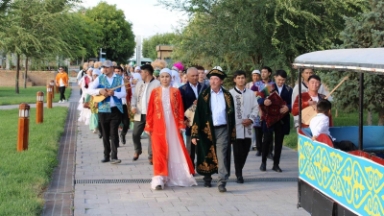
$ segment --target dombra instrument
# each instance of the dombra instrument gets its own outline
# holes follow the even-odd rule
[[[95,95],[97,96],[93,96],[93,101],[96,103],[102,102],[106,97],[103,95]],[[106,90],[115,90],[123,86],[124,85],[120,85],[113,88],[109,89]],[[100,90],[105,88],[99,88],[101,89],[97,89]]]
[[[264,115],[265,117],[266,125],[268,128],[275,124],[277,122],[281,120],[288,112],[284,113],[280,113],[280,110],[286,103],[279,95],[276,91],[274,92],[273,92],[265,99],[269,99],[271,101],[271,105],[269,106],[263,106],[265,105],[260,106],[261,111]]]
[[[317,115],[317,113],[316,106],[309,106],[305,108],[301,111],[301,120],[302,124],[309,125],[312,118]],[[340,81],[338,85],[333,88],[332,91],[323,99],[327,99],[337,88],[341,86],[342,83],[348,79],[348,76],[346,76]]]

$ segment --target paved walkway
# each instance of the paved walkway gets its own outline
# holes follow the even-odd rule
[[[152,166],[148,164],[147,151],[148,139],[143,139],[143,153],[137,161],[131,161],[134,153],[131,132],[127,136],[127,144],[118,148],[118,156],[123,162],[117,165],[99,162],[103,157],[103,148],[102,141],[85,126],[79,123],[77,140],[75,174],[74,216],[85,215],[193,215],[263,215],[267,216],[288,215],[296,216],[309,215],[305,210],[296,208],[297,200],[297,178],[298,174],[297,159],[297,152],[284,147],[282,152],[281,165],[284,173],[277,173],[271,170],[273,161],[267,160],[267,172],[261,172],[259,168],[262,158],[255,156],[255,151],[251,151],[244,169],[245,184],[237,184],[235,181],[233,164],[232,160],[232,174],[227,185],[228,193],[219,193],[215,181],[212,188],[203,187],[202,176],[196,175],[199,186],[189,187],[167,187],[163,190],[157,191],[150,189],[150,182],[152,175]],[[212,177],[217,180],[217,174]]]
[[[267,160],[267,172],[258,171],[262,159],[255,156],[255,152],[251,151],[244,169],[245,184],[237,184],[235,180],[233,164],[230,179],[227,185],[227,193],[219,193],[216,186],[217,175],[213,175],[213,188],[203,188],[202,176],[197,174],[196,178],[199,185],[192,187],[167,187],[163,190],[157,191],[150,189],[150,183],[152,175],[152,166],[148,164],[146,149],[149,139],[143,139],[143,153],[137,161],[131,161],[134,154],[131,133],[127,133],[127,144],[120,146],[118,156],[123,162],[117,165],[99,162],[103,157],[103,142],[84,125],[77,122],[78,113],[76,109],[79,98],[78,89],[74,85],[69,103],[63,104],[54,104],[54,106],[69,106],[69,112],[65,131],[61,139],[58,158],[59,166],[55,169],[50,186],[44,194],[45,202],[43,215],[133,215],[211,215],[215,214],[222,215],[260,215],[264,216],[290,215],[294,216],[309,215],[305,210],[296,208],[297,200],[297,153],[288,148],[283,147],[281,162],[282,173],[277,173],[271,170],[272,160]],[[18,104],[14,106],[0,106],[0,109],[9,109],[18,108]]]

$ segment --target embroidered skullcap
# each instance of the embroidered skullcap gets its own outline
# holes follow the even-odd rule
[[[136,66],[135,71],[137,70],[141,70],[141,67],[140,66]]]
[[[260,75],[261,74],[259,70],[254,70],[253,69],[252,74],[259,74]]]
[[[160,74],[164,73],[168,73],[172,78],[172,73],[170,69],[166,68],[163,68],[160,72]]]
[[[216,76],[220,78],[222,80],[228,76],[225,74],[220,66],[215,66],[212,70],[208,72],[207,77],[210,78],[212,76]]]

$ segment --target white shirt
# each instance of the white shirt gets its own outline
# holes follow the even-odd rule
[[[317,137],[321,134],[326,134],[332,138],[334,140],[331,135],[329,129],[329,117],[322,113],[318,113],[315,117],[312,118],[309,125],[312,135],[313,136]]]
[[[225,125],[227,124],[226,115],[226,106],[225,101],[224,94],[221,88],[220,89],[218,93],[215,93],[212,89],[211,92],[211,96],[210,100],[212,116],[212,121],[214,126],[218,126]]]
[[[310,96],[312,100],[313,101],[318,102],[319,101],[319,97],[318,96],[314,97]]]
[[[100,93],[99,94],[100,89],[96,88],[99,86],[99,77],[98,77],[92,82],[91,82],[87,90],[87,93],[91,95],[99,95]],[[121,91],[119,92],[115,91],[114,94],[114,96],[120,99],[125,98],[126,96],[126,89],[124,83],[124,81],[123,78],[120,85],[123,85],[119,88],[121,88]],[[114,73],[112,77],[106,77],[109,84],[112,85],[113,81],[114,78],[118,76],[115,74]],[[110,107],[116,107],[115,102],[111,97],[110,103]]]
[[[281,97],[281,91],[282,93],[283,86],[280,87],[276,85],[278,90],[278,93]]]
[[[195,85],[197,86],[195,86],[190,83],[189,84],[190,86],[194,92],[194,93],[196,97],[197,99],[198,97],[198,84]]]
[[[143,97],[141,97],[141,102],[140,100],[141,106],[141,114],[147,114],[147,91],[149,83],[148,81],[148,83],[144,83],[144,88]]]

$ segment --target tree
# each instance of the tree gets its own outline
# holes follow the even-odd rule
[[[180,58],[183,54],[190,61],[207,62],[223,64],[228,71],[232,69],[243,69],[247,70],[264,65],[268,65],[274,68],[282,68],[289,71],[294,58],[298,55],[309,51],[325,49],[339,41],[338,36],[344,25],[343,15],[352,15],[363,10],[366,6],[366,1],[342,0],[331,0],[317,1],[299,0],[295,1],[289,0],[278,0],[274,1],[264,0],[224,0],[220,1],[214,0],[161,0],[162,4],[168,7],[181,10],[190,14],[190,22],[182,31],[182,36],[177,45],[175,54]]]
[[[19,82],[20,60],[21,56],[25,55],[26,57],[37,56],[41,57],[49,55],[60,54],[71,56],[71,46],[64,41],[62,32],[67,21],[64,12],[67,7],[61,7],[61,10],[57,10],[57,3],[63,1],[43,0],[16,0],[12,2],[12,8],[8,11],[3,24],[3,31],[0,32],[0,39],[1,37],[0,48],[10,53],[15,53],[17,57],[15,92],[19,94]]]
[[[65,26],[62,31],[62,35],[65,42],[71,45],[69,48],[73,58],[79,58],[86,59],[98,56],[98,52],[100,47],[101,40],[103,36],[103,30],[101,25],[85,15],[82,11],[80,11],[73,13],[68,13],[66,16],[67,21]]]
[[[339,48],[369,48],[384,47],[384,24],[382,21],[384,18],[384,3],[379,0],[370,0],[370,10],[366,12],[357,14],[355,17],[344,17],[346,23],[345,28],[341,33],[341,39],[344,43]],[[335,86],[342,76],[349,75],[349,81],[342,85],[334,94],[337,99],[337,105],[344,110],[347,109],[357,109],[359,102],[359,95],[356,93],[359,92],[359,74],[351,72],[349,73],[332,72],[323,80],[331,86]],[[366,73],[364,76],[364,108],[371,112],[377,112],[379,115],[379,125],[383,125],[384,121],[384,93],[382,90],[382,86],[384,86],[384,77]],[[372,122],[368,118],[368,124],[372,124]]]
[[[177,34],[175,33],[165,33],[163,34],[157,34],[147,39],[145,39],[143,40],[142,49],[142,53],[144,57],[148,57],[152,59],[153,60],[157,59],[157,55],[156,46],[159,45],[173,45],[177,36]]]
[[[101,2],[96,6],[86,11],[86,15],[94,21],[100,24],[103,34],[101,39],[99,48],[103,48],[106,52],[106,57],[119,63],[127,63],[128,59],[134,54],[135,43],[134,39],[134,35],[132,31],[132,24],[125,20],[125,16],[123,11],[116,8],[116,5],[109,5],[105,2]]]

